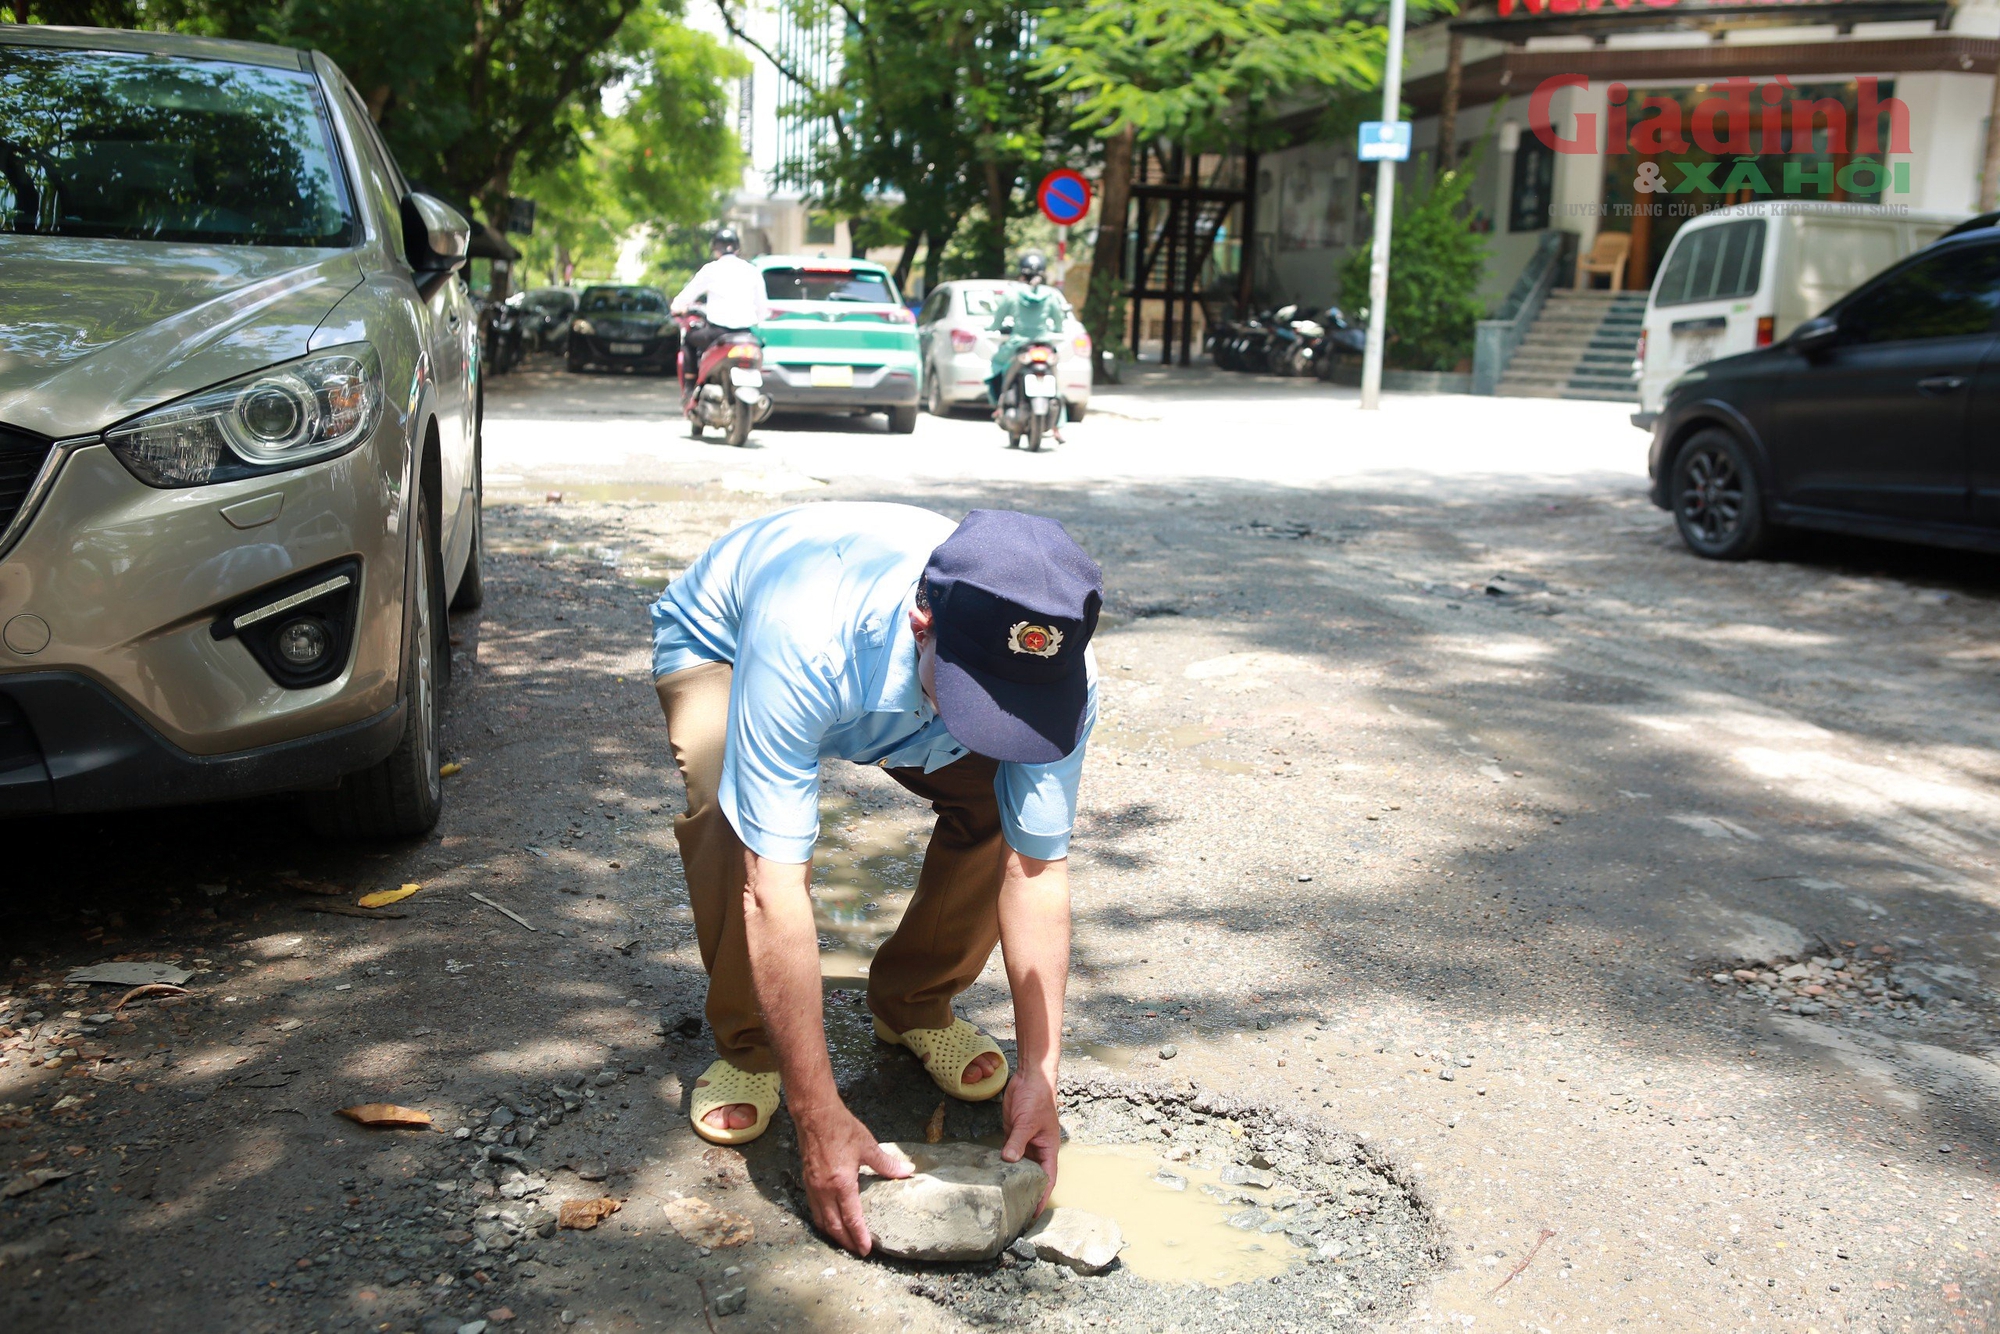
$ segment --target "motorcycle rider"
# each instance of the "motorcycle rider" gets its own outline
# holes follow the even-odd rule
[[[732,335],[752,332],[770,313],[764,281],[756,267],[739,255],[740,239],[733,227],[720,227],[710,240],[712,260],[701,268],[669,305],[673,314],[686,314],[696,302],[702,302],[706,323],[684,330],[681,375],[683,394],[689,391],[697,379],[702,353],[712,345]]]
[[[1058,290],[1047,285],[1047,262],[1039,252],[1029,251],[1020,256],[1017,267],[1017,283],[996,305],[988,330],[1005,334],[991,361],[987,387],[990,401],[997,407],[1004,380],[1019,352],[1033,342],[1054,343],[1059,337],[1071,312],[1067,302]],[[1055,438],[1062,440],[1058,426]]]

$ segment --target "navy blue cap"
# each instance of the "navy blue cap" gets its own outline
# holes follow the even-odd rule
[[[1048,764],[1072,752],[1081,738],[1089,688],[1084,653],[1096,627],[1102,602],[1102,571],[1054,519],[1012,511],[975,509],[931,556],[923,576],[937,647],[934,685],[939,713],[954,737],[973,752],[999,761]]]

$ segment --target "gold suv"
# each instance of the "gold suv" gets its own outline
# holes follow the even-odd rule
[[[480,601],[478,321],[461,280],[470,227],[449,205],[410,189],[347,79],[320,53],[194,37],[0,25],[0,813],[100,811],[301,790],[320,829],[353,836],[409,836],[438,819],[441,700],[449,668],[445,611]]]

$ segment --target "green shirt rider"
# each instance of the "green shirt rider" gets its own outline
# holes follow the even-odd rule
[[[1022,255],[1018,264],[1018,283],[996,304],[988,330],[1005,334],[992,358],[986,383],[990,402],[997,406],[1001,387],[1016,355],[1033,341],[1054,343],[1060,336],[1071,311],[1060,291],[1047,285],[1047,266],[1043,255],[1031,251]]]

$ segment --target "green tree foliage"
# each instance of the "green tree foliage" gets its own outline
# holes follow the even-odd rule
[[[1035,69],[1071,106],[1073,127],[1107,140],[1099,225],[1083,319],[1095,345],[1103,348],[1123,283],[1127,194],[1135,145],[1163,137],[1196,149],[1226,149],[1254,141],[1271,102],[1315,86],[1344,93],[1379,83],[1386,32],[1375,23],[1376,6],[1356,0],[1068,0],[1046,14],[1040,29],[1044,44]],[[1447,7],[1450,0],[1420,0],[1415,9]]]
[[[1463,204],[1477,164],[1476,156],[1423,185],[1399,190],[1395,199],[1388,288],[1387,364],[1401,369],[1451,371],[1472,353],[1476,323],[1485,311],[1478,290],[1486,258],[1485,239],[1468,227]],[[1342,301],[1353,311],[1367,316],[1372,242],[1351,252],[1341,270]],[[1421,182],[1430,176],[1421,157],[1408,175]]]
[[[668,238],[697,227],[720,213],[725,194],[740,180],[743,156],[730,115],[729,83],[748,72],[748,61],[710,36],[647,9],[629,21],[617,44],[622,70],[610,100],[616,110],[608,115],[583,106],[571,111],[579,153],[533,172],[515,187],[538,202],[536,234],[521,244],[528,270],[556,274],[568,261],[595,275],[607,274],[621,242],[635,227],[649,228],[659,250],[677,253]]]
[[[1008,222],[1033,206],[1023,188],[1042,166],[1051,124],[1060,124],[1057,99],[1036,71],[1035,14],[1040,7],[1011,0],[776,0],[785,18],[799,30],[840,33],[838,57],[830,74],[804,67],[785,52],[759,47],[796,90],[787,110],[825,128],[825,138],[805,157],[781,165],[781,174],[843,216],[866,218],[885,193],[901,197],[882,222],[905,243],[902,277],[922,242],[935,259],[970,217],[978,225],[966,238],[975,268],[991,275],[1005,270]],[[716,0],[733,33],[755,46],[742,0]]]

